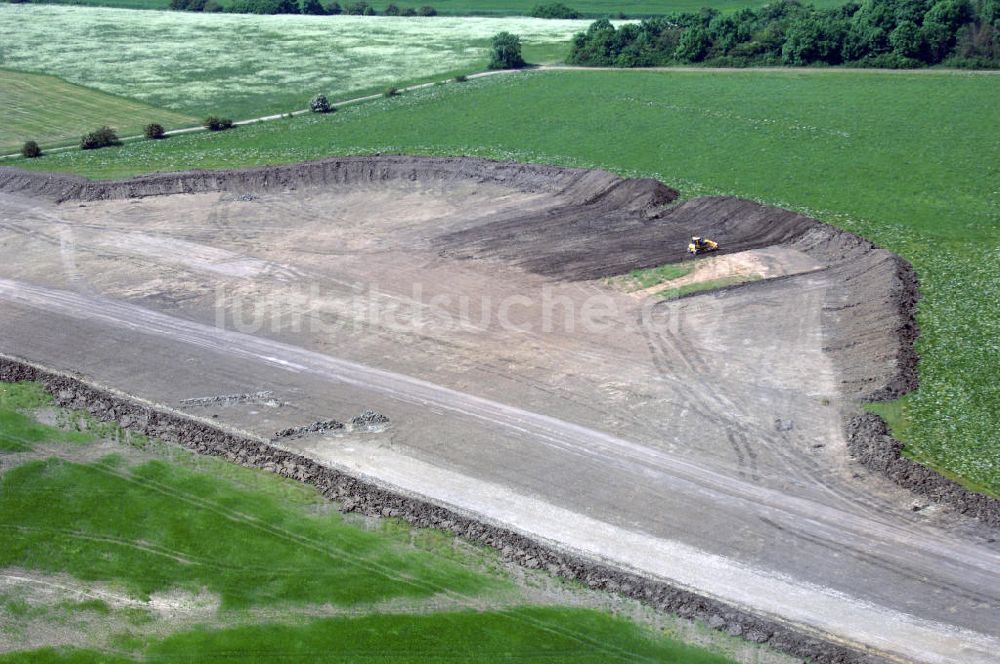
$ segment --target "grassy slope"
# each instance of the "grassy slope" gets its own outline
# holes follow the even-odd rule
[[[767,4],[767,0],[566,0],[562,2],[587,16],[617,15],[620,11],[630,16],[642,16],[666,14],[685,11],[696,11],[704,7],[710,7],[727,12],[750,6],[756,7]],[[548,3],[555,0],[398,0],[394,3],[401,7],[416,7],[428,4],[434,7],[443,15],[527,15],[536,5]],[[38,4],[72,4],[142,9],[167,9],[170,0],[64,0],[33,0]],[[831,6],[842,4],[842,0],[815,0],[811,3],[818,6]],[[390,0],[375,0],[371,5],[381,12]],[[340,5],[350,4],[350,0],[341,0]],[[221,4],[228,5],[227,1],[223,0]]]
[[[429,19],[347,16],[332,17],[291,15],[267,16],[148,11],[29,4],[15,5],[0,3],[0,34],[5,68],[55,75],[70,82],[200,118],[213,115],[244,119],[305,108],[312,97],[322,92],[335,100],[383,90],[386,86],[482,70],[486,67],[489,39],[504,29],[521,35],[530,58],[546,56],[556,49],[563,60],[572,34],[586,28],[587,21],[553,21],[525,18],[437,18]]]
[[[220,596],[228,627],[183,631],[167,636],[161,628],[152,638],[126,633],[109,636],[121,660],[214,662],[307,661],[486,661],[541,658],[547,661],[635,661],[719,663],[725,659],[664,638],[634,624],[596,611],[530,606],[489,610],[491,596],[512,597],[510,581],[485,575],[472,556],[454,551],[450,537],[423,530],[425,549],[413,547],[410,529],[383,521],[375,530],[348,523],[339,513],[318,509],[322,502],[312,488],[267,473],[241,468],[217,459],[188,456],[144,441],[146,460],[130,465],[116,454],[90,462],[75,462],[61,454],[98,441],[96,433],[65,432],[35,422],[29,410],[49,403],[37,384],[0,384],[0,454],[33,451],[39,460],[27,459],[0,474],[0,567],[46,573],[67,573],[80,580],[104,583],[139,600],[164,591],[208,592]],[[46,614],[46,608],[0,592],[0,639],[17,632],[21,620],[48,616],[63,632],[82,628],[61,613]],[[42,651],[0,655],[0,662],[107,662],[110,656],[99,651]],[[365,610],[369,603],[404,598],[415,603],[416,615]],[[307,607],[353,606],[357,617],[310,618]],[[69,608],[106,615],[118,610],[92,600]],[[242,609],[272,607],[273,624]],[[451,610],[434,609],[434,597],[452,599]],[[296,619],[282,614],[293,605],[307,610]],[[143,609],[126,609],[142,622],[152,619]]]
[[[35,140],[44,146],[77,141],[83,134],[102,125],[112,126],[124,134],[141,134],[143,125],[156,121],[170,129],[198,123],[194,118],[175,112],[159,109],[134,101],[65,82],[55,77],[11,71],[0,69],[0,147],[0,154],[15,151],[27,140]]]
[[[450,85],[341,111],[329,117],[310,117],[244,128],[223,136],[202,135],[173,139],[162,145],[135,144],[113,151],[54,155],[29,164],[32,168],[70,171],[96,177],[118,177],[148,171],[204,167],[217,168],[292,161],[345,153],[388,152],[459,154],[609,168],[624,174],[654,176],[683,189],[686,194],[732,193],[798,209],[862,234],[910,259],[919,271],[924,298],[920,306],[921,389],[908,400],[908,454],[974,484],[1000,493],[1000,439],[994,425],[1000,418],[1000,346],[1000,259],[1000,112],[996,103],[998,77],[972,74],[830,71],[813,72],[544,72]]]

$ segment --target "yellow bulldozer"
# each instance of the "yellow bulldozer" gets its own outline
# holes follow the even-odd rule
[[[709,239],[697,236],[693,236],[689,245],[688,246],[688,252],[693,255],[698,255],[713,252],[718,250],[718,243]]]

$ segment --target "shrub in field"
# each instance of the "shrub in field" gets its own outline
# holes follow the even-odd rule
[[[540,5],[535,6],[529,15],[534,18],[557,19],[577,19],[581,17],[580,12],[560,2],[556,2],[548,4]]]
[[[417,15],[425,17],[432,17],[437,15],[437,11],[431,6],[421,6],[417,11]]]
[[[203,12],[208,13],[220,13],[224,12],[224,6],[215,0],[207,0],[202,10]]]
[[[313,98],[310,102],[309,106],[311,111],[317,113],[328,113],[335,110],[325,95],[320,94]]]
[[[411,7],[406,7],[401,10],[401,16],[408,17],[412,17],[418,15],[415,9]]]
[[[233,121],[228,118],[221,118],[214,116],[209,116],[204,123],[204,127],[210,131],[221,131],[229,129],[233,127]]]
[[[383,93],[383,97],[391,97],[398,96],[401,92],[395,87],[388,87]]]
[[[383,13],[386,16],[400,16],[400,9],[397,5],[393,4],[388,4]]]
[[[319,0],[302,0],[300,7],[300,12],[305,15],[324,15],[326,12]]]
[[[296,0],[238,0],[227,7],[227,11],[234,13],[244,13],[264,15],[289,14],[300,14],[300,9]]]
[[[343,13],[343,9],[339,3],[340,2],[332,1],[334,2],[329,2],[324,5],[325,14],[330,15],[339,15]]]
[[[371,8],[367,2],[359,1],[346,6],[346,13],[350,15],[366,15]]]
[[[36,158],[41,156],[42,152],[37,142],[28,140],[30,141],[25,142],[21,150],[21,154],[26,158]]]
[[[459,82],[457,83],[466,82],[469,78],[465,75],[461,75],[461,74],[454,77],[454,82]]]
[[[523,59],[520,39],[517,35],[504,31],[494,36],[491,43],[489,69],[515,69],[524,67],[526,63]]]
[[[122,144],[115,131],[111,127],[104,126],[83,136],[80,145],[81,149],[88,150],[120,145]]]
[[[152,123],[145,126],[144,131],[144,136],[148,139],[157,140],[165,137],[165,128],[160,124],[156,123]]]

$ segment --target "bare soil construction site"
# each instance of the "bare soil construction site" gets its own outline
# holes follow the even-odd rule
[[[162,174],[115,183],[0,169],[0,379],[41,378],[60,402],[160,437],[309,482],[347,509],[402,517],[491,544],[511,558],[703,620],[713,627],[817,661],[992,662],[1000,650],[1000,511],[995,504],[903,458],[879,419],[862,413],[860,402],[903,395],[916,385],[915,277],[906,262],[858,237],[794,213],[730,197],[677,201],[677,192],[656,181],[623,179],[605,172],[484,161],[385,156],[236,171]],[[753,281],[667,300],[654,288],[637,295],[617,288],[606,278],[686,259],[691,235],[715,238],[723,251],[675,285],[741,274]]]

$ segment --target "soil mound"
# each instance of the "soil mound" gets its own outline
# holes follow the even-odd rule
[[[162,195],[226,191],[235,193],[294,190],[306,186],[354,185],[398,181],[450,183],[458,182],[493,183],[523,192],[551,193],[577,204],[600,201],[636,212],[644,212],[675,200],[678,192],[654,180],[627,180],[604,171],[494,161],[472,158],[424,158],[401,156],[335,158],[297,164],[259,167],[232,171],[190,171],[152,174],[119,181],[93,181],[78,176],[31,172],[9,167],[0,167],[0,192],[42,197],[60,202],[68,200],[112,200]]]

